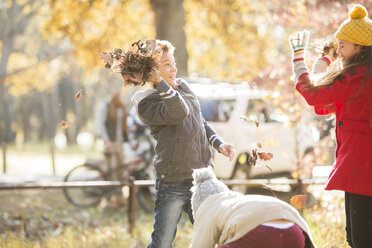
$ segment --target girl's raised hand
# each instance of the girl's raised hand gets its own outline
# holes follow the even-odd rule
[[[295,36],[290,36],[289,40],[292,50],[292,65],[294,77],[294,81],[297,82],[298,78],[304,73],[308,73],[308,69],[305,60],[305,53],[307,46],[310,34],[310,32],[306,30],[299,32],[297,32]]]

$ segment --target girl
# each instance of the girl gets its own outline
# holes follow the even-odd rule
[[[193,184],[191,201],[193,213],[195,219],[194,232],[191,248],[213,248],[216,244],[220,244],[219,248],[228,248],[249,247],[256,248],[260,247],[265,248],[310,248],[315,247],[309,227],[298,211],[288,204],[274,197],[258,195],[243,195],[240,193],[229,190],[225,184],[217,179],[211,168],[202,168],[193,170]]]
[[[355,5],[349,14],[349,18],[342,23],[335,35],[338,41],[338,59],[330,65],[325,73],[315,82],[310,79],[304,56],[309,35],[308,30],[296,34],[296,39],[291,36],[290,41],[293,51],[293,70],[296,89],[315,110],[317,114],[323,115],[334,113],[336,117],[336,136],[337,146],[335,154],[336,158],[334,166],[326,185],[325,190],[341,190],[345,192],[346,231],[347,241],[352,248],[372,247],[372,131],[372,22],[367,16],[367,11],[362,5]]]

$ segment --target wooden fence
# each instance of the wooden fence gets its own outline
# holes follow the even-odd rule
[[[51,182],[45,183],[41,182],[23,183],[14,183],[0,184],[0,190],[19,190],[36,189],[43,190],[71,188],[96,187],[103,188],[125,187],[124,186],[129,187],[129,203],[127,211],[130,234],[134,230],[136,218],[136,192],[138,187],[148,187],[156,185],[154,180],[136,180],[132,179],[130,182],[110,181],[93,181],[85,182],[87,181],[75,182]],[[228,186],[245,186],[270,188],[270,185],[295,185],[298,194],[304,193],[304,185],[325,184],[325,179],[320,178],[318,179],[247,179],[221,180]]]

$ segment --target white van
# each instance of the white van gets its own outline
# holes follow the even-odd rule
[[[297,170],[297,150],[301,156],[306,151],[311,151],[319,139],[319,133],[312,127],[301,126],[295,128],[290,124],[286,115],[280,114],[276,114],[275,107],[269,105],[269,102],[264,100],[268,92],[256,89],[251,89],[247,83],[233,84],[225,82],[219,82],[209,79],[201,78],[193,79],[187,78],[191,88],[198,97],[204,117],[223,139],[234,146],[236,155],[234,161],[230,161],[216,151],[213,155],[215,167],[215,172],[218,177],[223,179],[242,178],[264,178],[284,176],[290,177],[291,173]],[[255,148],[259,152],[273,153],[273,158],[267,161],[262,161],[258,159],[256,165],[249,164],[249,158]]]

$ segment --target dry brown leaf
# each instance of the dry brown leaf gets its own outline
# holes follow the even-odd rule
[[[252,152],[252,156],[255,161],[256,161],[258,157],[257,154],[257,149],[253,149]]]
[[[82,91],[84,90],[80,89],[75,96],[75,100],[78,100],[82,98],[83,96]]]
[[[261,143],[257,143],[257,146],[260,148],[262,148],[262,144]]]
[[[262,160],[267,161],[267,160],[271,160],[273,158],[273,154],[269,152],[270,153],[263,152],[259,152],[257,153],[261,161]]]
[[[64,121],[61,121],[60,124],[62,128],[68,128],[69,126],[68,122]]]
[[[255,121],[256,127],[259,127],[260,123],[257,121]]]
[[[307,196],[305,195],[296,195],[294,196],[290,199],[290,201],[291,205],[295,208],[299,210],[299,209],[303,208],[306,202]]]

